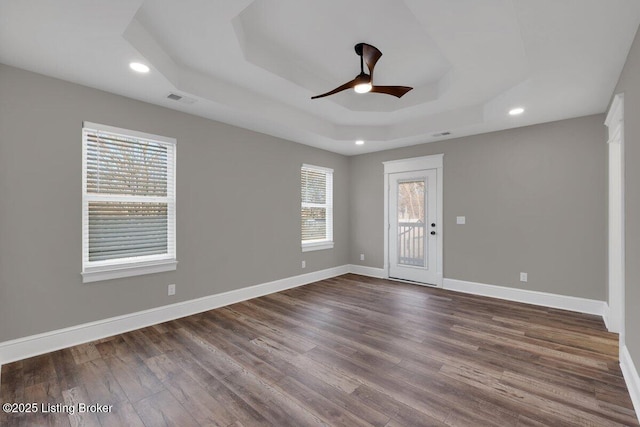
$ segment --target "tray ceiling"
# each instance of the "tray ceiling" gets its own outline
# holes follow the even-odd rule
[[[636,0],[355,0],[206,0],[57,0],[0,1],[0,62],[21,68],[348,155],[604,112],[640,21],[640,3]],[[376,84],[412,86],[416,88],[400,99],[378,94],[355,94],[352,90],[318,100],[309,99],[352,79],[359,71],[359,60],[352,48],[358,41],[373,44],[384,53],[376,68]],[[130,61],[145,62],[152,70],[146,75],[136,75],[127,67]],[[506,113],[517,105],[525,108],[525,113],[514,118]],[[189,103],[166,99],[171,92],[183,96]],[[354,145],[356,139],[366,140],[363,146]],[[447,137],[433,136],[443,132],[451,132]]]

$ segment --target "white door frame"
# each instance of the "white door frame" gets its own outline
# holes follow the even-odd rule
[[[436,266],[436,271],[437,279],[435,284],[438,288],[443,286],[443,231],[444,231],[443,218],[443,154],[436,154],[427,156],[396,160],[383,162],[384,168],[384,233],[384,265],[385,277],[389,279],[389,270],[390,266],[389,255],[389,193],[390,189],[389,182],[389,175],[393,173],[409,172],[430,169],[436,169],[437,175],[437,198],[436,221],[438,225],[439,235],[436,246],[437,253]]]
[[[608,292],[609,312],[607,326],[610,331],[619,333],[620,348],[623,348],[625,341],[625,330],[624,326],[625,314],[625,239],[624,184],[624,101],[623,94],[615,94],[604,124],[608,127],[608,152],[609,156],[608,199]]]

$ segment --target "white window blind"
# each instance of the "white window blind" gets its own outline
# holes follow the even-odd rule
[[[303,251],[333,248],[333,169],[303,164],[301,171],[301,227],[302,247]]]
[[[175,269],[176,254],[175,217],[175,159],[176,143],[174,139],[85,122],[83,129],[83,277],[85,282]]]

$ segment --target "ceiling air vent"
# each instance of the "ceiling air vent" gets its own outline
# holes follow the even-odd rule
[[[443,132],[432,134],[432,137],[442,137],[451,135],[451,132],[447,131]]]
[[[169,93],[167,96],[168,99],[182,103],[187,104],[192,104],[196,102],[195,98],[191,98],[173,93]]]

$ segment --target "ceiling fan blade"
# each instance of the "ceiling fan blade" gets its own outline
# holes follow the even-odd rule
[[[355,87],[357,78],[353,80],[342,85],[326,93],[319,95],[311,97],[311,99],[315,99],[325,97],[345,90],[348,89]]]
[[[375,47],[366,43],[362,43],[362,56],[369,70],[369,74],[372,76],[375,65],[382,55],[382,52]]]
[[[373,86],[370,92],[381,93],[391,95],[400,98],[408,92],[412,90],[412,87],[400,86]]]

